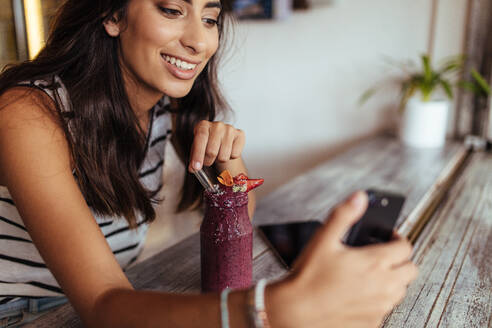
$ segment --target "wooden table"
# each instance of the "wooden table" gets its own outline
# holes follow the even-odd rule
[[[404,194],[407,198],[398,222],[401,231],[406,234],[416,231],[418,218],[430,213],[428,209],[438,207],[416,241],[415,261],[420,264],[421,272],[418,279],[410,286],[408,296],[386,319],[384,325],[388,327],[491,327],[492,297],[492,258],[486,253],[492,251],[492,155],[478,153],[470,154],[460,143],[449,143],[445,148],[436,150],[417,150],[403,147],[391,137],[377,137],[366,141],[308,172],[292,180],[260,201],[254,219],[254,225],[267,223],[314,219],[324,220],[332,206],[343,199],[354,190],[375,187]],[[128,270],[127,275],[136,289],[149,289],[177,293],[198,293],[200,289],[199,235],[195,234],[170,248]],[[264,277],[275,279],[287,273],[274,254],[255,232],[253,253],[254,261],[254,280]],[[80,321],[70,305],[66,305],[36,320],[34,327],[81,327]],[[466,167],[448,193],[442,192],[449,184],[447,180],[461,163],[465,163]]]
[[[479,328],[492,327],[492,154],[473,153],[463,173],[457,180],[420,236],[420,244],[413,258],[419,264],[420,272],[418,279],[409,287],[408,295],[385,321],[385,327],[474,327]]]

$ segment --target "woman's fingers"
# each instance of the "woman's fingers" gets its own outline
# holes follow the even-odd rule
[[[393,270],[395,277],[401,279],[406,286],[410,284],[411,282],[417,278],[418,274],[418,267],[412,261],[408,261],[403,264],[402,264]]]
[[[354,193],[346,200],[335,208],[330,215],[330,216],[325,225],[324,229],[329,236],[323,237],[329,239],[330,242],[339,244],[345,234],[350,228],[354,224],[361,218],[367,207],[368,197],[366,193],[362,191],[358,191]]]
[[[201,169],[203,165],[210,166],[217,161],[222,162],[226,162],[240,157],[244,146],[245,141],[244,132],[235,128],[231,125],[219,122],[200,121],[195,127],[195,134],[190,157],[189,171]]]
[[[380,261],[382,265],[390,267],[396,267],[408,262],[412,254],[413,249],[411,244],[403,237],[397,236],[396,238],[388,242],[369,245],[363,248],[363,251],[367,252],[373,256]]]
[[[195,126],[194,133],[194,140],[192,146],[191,153],[191,157],[189,167],[189,171],[194,171],[198,170],[202,168],[209,136],[210,131],[209,130],[210,128],[207,121],[201,121]]]
[[[210,130],[209,138],[206,147],[204,160],[203,164],[206,166],[211,166],[215,161],[218,155],[219,151],[223,144],[224,140],[223,140],[226,132],[222,126],[215,124],[217,125],[211,125]]]
[[[401,265],[397,268],[391,271],[389,274],[386,287],[392,302],[391,308],[402,302],[407,293],[407,290],[410,283],[416,279],[418,275],[418,268],[412,261],[407,261],[406,263]]]
[[[236,132],[237,132],[232,145],[231,154],[231,159],[236,159],[240,157],[245,144],[245,134],[243,130],[237,129]]]
[[[220,144],[220,148],[217,155],[217,161],[222,162],[226,162],[230,160],[231,158],[231,153],[235,136],[235,130],[232,126],[228,126],[225,130]],[[211,163],[210,165],[214,162],[215,158],[214,158]]]

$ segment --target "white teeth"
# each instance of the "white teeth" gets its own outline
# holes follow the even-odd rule
[[[168,62],[184,70],[191,70],[195,68],[196,66],[196,64],[194,64],[188,63],[179,59],[166,55],[162,57]]]

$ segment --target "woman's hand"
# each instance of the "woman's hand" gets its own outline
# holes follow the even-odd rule
[[[202,120],[194,127],[194,139],[191,151],[190,162],[188,169],[192,172],[200,169],[204,166],[210,166],[216,161],[224,163],[232,159],[240,158],[245,142],[245,135],[243,131],[235,128],[231,125],[220,122],[213,122]]]
[[[334,209],[325,225],[318,231],[294,265],[293,272],[286,280],[268,286],[266,294],[267,310],[273,327],[378,327],[385,315],[391,311],[405,296],[408,284],[417,277],[417,268],[409,259],[413,250],[410,243],[403,238],[397,236],[394,240],[383,244],[376,244],[358,248],[353,248],[345,245],[340,241],[346,232],[363,214],[367,206],[367,195],[363,192],[358,192]]]

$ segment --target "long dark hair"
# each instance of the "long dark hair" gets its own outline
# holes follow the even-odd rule
[[[152,204],[160,201],[156,197],[158,190],[147,190],[139,180],[138,172],[144,158],[145,136],[131,107],[124,87],[122,75],[119,65],[119,39],[108,36],[102,23],[115,15],[120,19],[125,19],[128,0],[68,0],[59,9],[45,46],[34,60],[7,67],[0,76],[0,95],[22,81],[42,79],[52,82],[49,86],[55,93],[55,104],[56,114],[67,138],[79,186],[87,202],[98,215],[124,216],[131,227],[137,227],[136,210],[143,214],[144,220],[150,222],[155,219],[155,211]],[[174,100],[175,124],[175,141],[181,161],[187,164],[193,139],[193,128],[201,119],[214,120],[219,111],[225,111],[228,107],[219,89],[217,79],[217,66],[218,54],[216,53],[196,80],[189,94],[183,98]],[[201,187],[189,174],[186,174],[182,197],[177,210],[184,210],[200,203]],[[57,84],[53,76],[59,76],[69,92],[70,110],[64,109],[60,96],[56,94]],[[219,41],[223,37],[224,9],[219,18]]]

